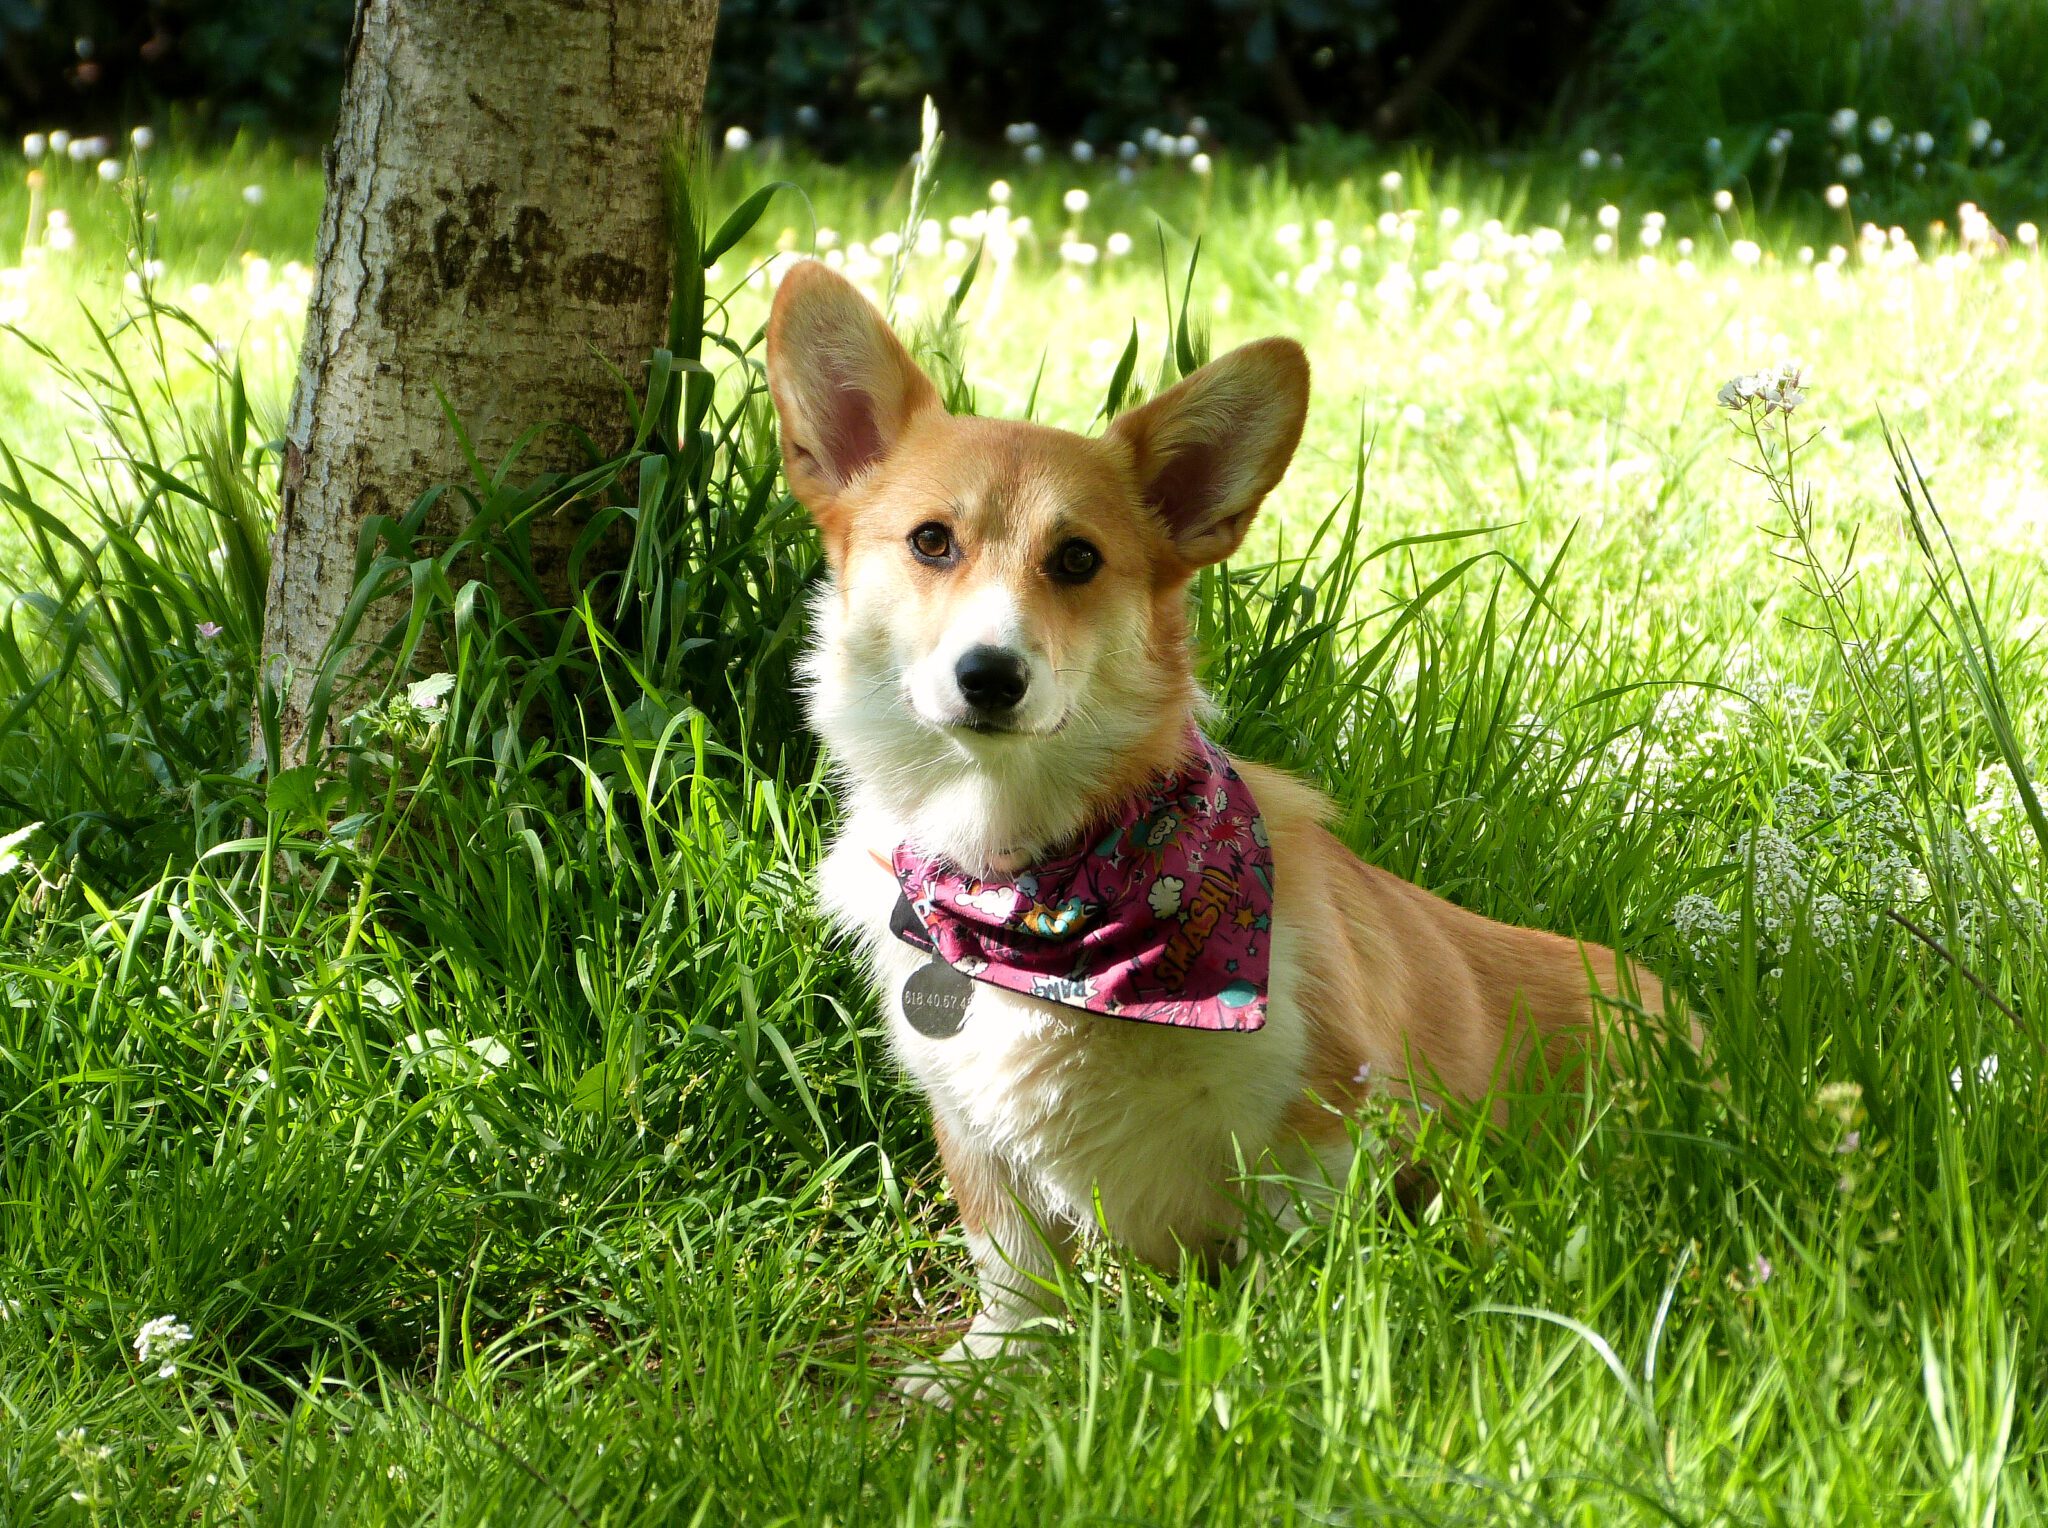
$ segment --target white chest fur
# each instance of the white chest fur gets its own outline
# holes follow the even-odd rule
[[[854,815],[821,869],[823,901],[837,922],[861,939],[886,1014],[893,1051],[943,1121],[958,1149],[987,1159],[992,1178],[1020,1196],[1034,1216],[1086,1234],[1100,1230],[1142,1257],[1170,1264],[1180,1245],[1211,1244],[1233,1228],[1231,1177],[1273,1143],[1283,1112],[1300,1092],[1306,1035],[1293,997],[1291,929],[1275,927],[1267,1024],[1250,1034],[1211,1033],[1111,1018],[1042,1002],[977,982],[958,1032],[936,1039],[911,1027],[902,1012],[904,982],[930,958],[889,931],[899,888],[882,863],[899,839],[893,825],[876,814]]]

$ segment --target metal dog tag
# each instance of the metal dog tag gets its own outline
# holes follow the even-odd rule
[[[906,979],[901,992],[902,1011],[908,1023],[921,1034],[929,1038],[942,1039],[954,1035],[963,1027],[973,984],[971,979],[941,959],[936,958],[921,966]]]

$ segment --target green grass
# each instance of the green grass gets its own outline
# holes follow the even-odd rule
[[[1038,233],[1005,268],[992,243],[954,332],[934,337],[983,409],[1088,425],[1136,323],[1143,383],[1164,374],[1191,238],[1203,238],[1190,310],[1213,344],[1294,332],[1317,368],[1310,436],[1248,552],[1197,591],[1204,661],[1232,747],[1314,774],[1339,801],[1339,831],[1366,856],[1483,912],[1620,942],[1687,990],[1711,1035],[1711,1079],[1676,1056],[1595,1083],[1582,1129],[1502,1133],[1440,1115],[1414,1144],[1440,1192],[1407,1212],[1363,1175],[1336,1223],[1298,1234],[1255,1223],[1256,1258],[1217,1285],[1090,1255],[1044,1369],[1001,1378],[990,1405],[950,1414],[900,1408],[887,1378],[963,1319],[966,1263],[918,1104],[887,1064],[876,1010],[808,891],[832,797],[786,687],[816,545],[777,483],[758,373],[707,342],[720,383],[648,414],[636,564],[567,613],[507,624],[477,592],[419,579],[454,680],[363,712],[332,774],[262,778],[242,761],[272,464],[263,447],[289,372],[204,365],[170,320],[161,390],[148,324],[98,343],[68,300],[22,318],[74,364],[69,385],[9,340],[0,430],[24,465],[2,479],[20,585],[1,640],[0,834],[38,819],[0,896],[0,1522],[387,1522],[1960,1522],[2033,1521],[2044,1507],[2043,931],[2047,845],[2009,768],[2048,743],[2040,609],[2048,269],[2032,254],[1871,264],[1820,283],[1796,251],[1846,238],[1827,211],[1639,205],[1578,175],[1367,166],[1292,174],[1224,161],[1210,180],[1159,170],[1126,189],[1098,176],[1079,235],[1132,234],[1135,254],[1062,267],[1064,172],[1010,178]],[[166,303],[255,250],[305,259],[318,195],[310,169],[269,164],[274,189],[246,230],[242,167],[178,156],[158,186]],[[1793,491],[1778,502],[1713,391],[1789,348],[1810,368]],[[807,205],[787,193],[718,265],[709,328],[758,361],[756,261],[812,238]],[[905,187],[871,175],[786,165],[842,248],[900,223]],[[123,246],[113,193],[76,186],[105,240],[51,282],[111,327]],[[479,491],[478,552],[517,561],[503,518],[615,479],[619,463],[537,490]],[[1894,487],[1883,422],[1908,436],[1972,582],[1966,597],[1917,483],[1923,552]],[[1412,304],[1375,300],[1402,242],[1363,225],[1416,206]],[[174,1312],[195,1334],[164,1377],[130,1345],[148,1319]],[[904,318],[937,313],[959,256],[912,261]],[[983,175],[956,171],[935,198],[941,220],[983,208]],[[155,469],[98,469],[55,448],[82,437]],[[1601,198],[1621,205],[1625,256],[1594,252]],[[735,205],[763,166],[716,171],[713,207]],[[1330,268],[1298,291],[1323,216],[1336,221]],[[1636,231],[1650,209],[1669,218],[1646,272]],[[377,576],[411,579],[403,522]],[[1499,238],[1560,229],[1551,255],[1497,244]]]

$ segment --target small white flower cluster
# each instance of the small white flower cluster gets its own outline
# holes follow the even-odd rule
[[[1747,872],[1748,898],[1761,954],[1780,964],[1802,934],[1810,945],[1847,961],[1854,944],[1874,936],[1891,911],[1929,917],[1936,877],[1954,892],[1976,885],[1974,856],[1959,834],[1940,834],[1925,848],[1926,864],[1915,858],[1921,848],[1906,806],[1886,783],[1845,770],[1816,785],[1796,780],[1774,793],[1767,822],[1735,835],[1729,857]],[[2020,894],[1959,897],[1955,904],[1955,936],[1964,947],[1974,947],[2000,928],[2033,938],[2047,921],[2038,905]],[[1741,929],[1741,916],[1705,895],[1691,894],[1673,904],[1673,928],[1697,960],[1711,960],[1729,952]]]
[[[1134,183],[1141,154],[1149,154],[1160,160],[1184,160],[1195,174],[1205,176],[1214,168],[1210,155],[1201,148],[1210,130],[1206,120],[1198,116],[1189,119],[1183,131],[1177,134],[1149,125],[1136,139],[1119,142],[1114,149],[1117,181],[1126,185]],[[1019,150],[1025,165],[1035,168],[1044,164],[1048,148],[1038,123],[1026,121],[1009,123],[1003,130],[1004,143]],[[1089,165],[1110,152],[1085,139],[1075,139],[1068,145],[1068,155],[1075,164]]]
[[[1741,374],[1724,384],[1717,393],[1717,400],[1723,407],[1755,413],[1760,409],[1764,417],[1774,412],[1792,413],[1805,399],[1806,392],[1802,385],[1803,370],[1796,362],[1784,361],[1772,370]]]
[[[194,1339],[192,1329],[171,1313],[150,1319],[138,1331],[133,1340],[137,1361],[145,1367],[156,1363],[158,1378],[172,1378],[178,1370],[172,1356]]]

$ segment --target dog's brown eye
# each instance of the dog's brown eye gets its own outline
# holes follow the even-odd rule
[[[1052,574],[1060,583],[1081,584],[1090,580],[1101,566],[1101,555],[1089,542],[1076,538],[1063,543],[1055,553],[1050,568]]]
[[[936,522],[927,522],[912,532],[909,539],[914,555],[927,564],[944,564],[952,560],[953,544],[949,529]]]

